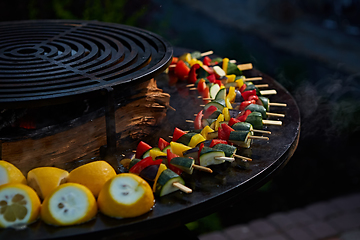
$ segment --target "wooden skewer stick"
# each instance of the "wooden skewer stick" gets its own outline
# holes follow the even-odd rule
[[[170,67],[168,68],[172,67],[176,67],[176,64],[172,64],[168,66]]]
[[[251,132],[257,133],[270,134],[272,133],[270,131],[260,130],[254,129],[250,131],[253,131]]]
[[[213,52],[211,49],[210,51],[204,52],[200,54],[201,56],[202,57],[210,55],[214,54],[213,53]]]
[[[206,172],[211,173],[213,173],[212,169],[210,169],[210,168],[199,165],[193,164],[195,165],[192,165],[194,169],[195,169]]]
[[[259,92],[262,94],[260,95],[273,95],[277,94],[277,91],[275,90],[263,90]]]
[[[266,112],[266,115],[271,116],[284,117],[286,116],[283,114],[274,113]]]
[[[235,157],[249,161],[252,161],[252,159],[250,158],[238,155],[234,155],[234,157]]]
[[[195,88],[191,88],[188,90],[197,90],[197,88],[193,87]]]
[[[182,191],[186,193],[192,193],[192,189],[189,188],[178,182],[174,182],[172,185]]]
[[[251,78],[246,78],[242,80],[246,82],[247,81],[256,81],[264,79],[261,77],[253,77]]]
[[[262,120],[262,123],[268,125],[274,125],[281,126],[282,125],[282,121],[268,120]]]
[[[252,63],[249,63],[245,64],[240,64],[236,66],[240,69],[239,70],[243,71],[244,70],[249,70],[253,68],[253,67]]]
[[[252,139],[266,140],[270,140],[269,139],[268,137],[258,136],[252,136],[254,135],[250,136],[247,138]]]
[[[267,105],[272,106],[276,106],[285,107],[288,105],[284,103],[271,103],[271,102]]]
[[[194,87],[196,85],[194,84],[190,84],[186,85],[186,87]]]
[[[194,121],[192,120],[186,120],[186,122],[190,123],[194,123]]]
[[[222,160],[232,162],[236,160],[234,158],[226,157],[215,157],[215,160]]]
[[[253,85],[258,88],[269,87],[269,85],[267,84],[259,84],[257,85]]]

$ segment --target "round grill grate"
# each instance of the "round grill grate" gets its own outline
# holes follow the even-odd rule
[[[91,21],[50,20],[7,22],[0,23],[0,108],[15,108],[42,105],[47,105],[72,101],[80,98],[95,97],[101,94],[101,90],[109,88],[125,91],[133,85],[151,78],[165,70],[171,62],[173,50],[169,43],[154,33],[144,30],[124,25]]]

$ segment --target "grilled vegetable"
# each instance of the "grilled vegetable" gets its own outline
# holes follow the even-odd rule
[[[263,129],[262,114],[258,112],[251,112],[247,117],[245,121],[249,123],[253,126],[254,129]]]
[[[266,116],[266,111],[265,107],[262,106],[257,104],[252,104],[248,105],[245,109],[246,110],[250,110],[252,112],[257,112],[261,113],[262,117],[262,119],[266,119],[267,115]]]
[[[219,143],[215,145],[214,144],[213,148],[224,152],[226,157],[233,157],[237,150],[237,147],[230,145],[222,143]]]
[[[193,166],[195,163],[194,159],[193,158],[185,157],[174,157],[176,158],[172,158],[170,162],[171,164],[179,168],[185,172],[189,174],[192,174],[193,172]]]
[[[169,194],[178,190],[179,190],[177,187],[173,186],[174,185],[172,184],[177,182],[182,184],[183,186],[185,183],[185,181],[177,174],[169,169],[166,169],[163,171],[162,172],[157,180],[156,185],[155,195],[159,196],[160,197]]]
[[[231,133],[230,131],[229,139],[228,141],[234,144],[244,148],[250,148],[251,143],[251,139],[248,137],[252,134],[251,133],[250,131],[232,131]]]
[[[225,160],[220,160],[217,158],[221,157],[225,157],[225,153],[222,151],[207,147],[203,147],[201,150],[199,160],[199,165],[203,166],[216,165],[225,162]]]

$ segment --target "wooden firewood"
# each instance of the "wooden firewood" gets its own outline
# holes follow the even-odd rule
[[[12,163],[25,173],[33,168],[40,166],[54,166],[63,167],[70,162],[81,159],[88,159],[98,156],[100,147],[106,145],[106,131],[105,116],[92,119],[88,119],[86,123],[55,134],[34,139],[30,138],[17,141],[4,141],[0,142],[0,148],[1,158]],[[166,116],[169,105],[170,95],[158,88],[155,80],[152,79],[139,85],[136,94],[126,99],[126,105],[121,104],[115,113],[116,125],[116,131],[120,137],[117,140],[117,145],[121,144],[122,139],[129,138],[136,140],[144,137],[150,134],[154,131],[154,126],[159,125]]]

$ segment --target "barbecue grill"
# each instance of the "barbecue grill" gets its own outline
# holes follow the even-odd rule
[[[144,30],[116,24],[84,21],[27,21],[23,22],[4,23],[0,25],[0,64],[0,108],[23,108],[75,102],[87,98],[102,98],[107,106],[107,126],[110,138],[108,144],[112,144],[114,119],[113,114],[115,94],[131,95],[131,87],[155,76],[159,86],[166,92],[171,92],[171,104],[177,112],[169,112],[164,124],[164,130],[156,134],[150,144],[154,145],[159,133],[162,137],[170,135],[175,126],[185,129],[185,119],[190,118],[193,113],[198,111],[200,102],[195,92],[189,91],[184,82],[169,87],[167,75],[159,74],[168,66],[173,54],[172,47],[160,37]],[[31,239],[74,238],[85,237],[117,239],[122,238],[135,239],[168,230],[204,216],[240,199],[248,192],[259,187],[266,182],[287,163],[295,150],[299,139],[300,121],[299,111],[295,101],[287,91],[273,79],[256,70],[245,72],[249,76],[261,76],[270,88],[278,90],[272,101],[287,103],[286,116],[283,120],[283,126],[269,126],[268,130],[272,132],[269,142],[256,142],[251,149],[241,149],[238,154],[254,158],[249,167],[244,167],[240,162],[226,163],[212,167],[213,174],[199,172],[184,178],[187,186],[193,189],[193,194],[185,194],[179,191],[158,199],[152,211],[136,218],[128,219],[114,219],[100,214],[93,220],[82,225],[60,228],[46,225],[40,220],[22,230],[8,229],[0,229],[0,239]],[[184,50],[175,48],[173,53],[179,57]]]
[[[105,104],[107,147],[108,153],[114,153],[116,146],[115,113],[116,106],[115,95],[128,96],[134,93],[132,87],[152,78],[165,70],[172,60],[172,48],[169,43],[157,35],[147,31],[125,25],[87,21],[45,20],[47,21],[33,21],[5,22],[0,24],[0,109],[19,108],[30,108],[67,103],[74,103],[87,99],[99,99]]]

